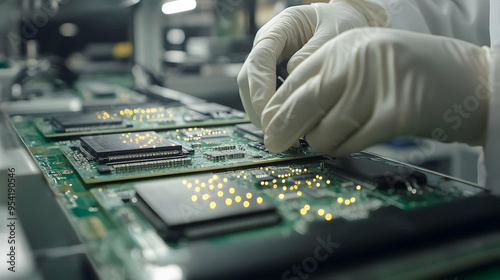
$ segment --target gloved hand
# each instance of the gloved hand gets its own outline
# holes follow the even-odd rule
[[[373,26],[389,26],[388,14],[380,6],[359,0],[351,0],[348,2],[320,3],[304,6],[296,6],[287,9],[272,19],[259,30],[255,38],[253,48],[238,76],[241,98],[245,109],[250,119],[256,126],[260,127],[260,117],[263,109],[276,90],[276,67],[282,60],[289,59],[287,70],[291,74],[297,66],[326,42],[337,35],[346,30],[358,27]]]
[[[489,49],[451,38],[385,28],[360,28],[343,33],[325,44],[295,69],[266,105],[262,117],[262,127],[265,133],[265,143],[270,152],[281,152],[290,147],[302,135],[314,149],[337,156],[344,156],[401,135],[409,135],[429,137],[445,142],[458,141],[478,146],[484,142],[488,107],[488,95]]]

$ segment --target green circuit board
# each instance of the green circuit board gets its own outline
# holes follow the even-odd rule
[[[301,222],[322,221],[326,222],[339,218],[350,220],[357,220],[367,218],[370,212],[385,206],[391,205],[403,210],[410,210],[452,200],[458,197],[473,195],[480,192],[471,187],[466,188],[453,182],[440,181],[436,178],[430,180],[429,184],[424,186],[421,193],[415,194],[406,189],[394,190],[379,190],[374,185],[351,179],[325,164],[333,160],[327,156],[315,159],[305,159],[289,163],[279,163],[250,168],[240,168],[236,170],[193,174],[123,183],[115,183],[91,189],[91,193],[100,201],[111,210],[114,206],[127,207],[131,204],[127,202],[135,195],[135,187],[143,185],[148,186],[159,186],[164,189],[189,190],[190,196],[188,201],[178,201],[179,204],[186,203],[195,210],[205,203],[208,208],[220,207],[229,209],[242,205],[247,207],[264,202],[268,202],[276,207],[284,222],[277,227],[290,227]],[[210,205],[216,197],[222,199],[223,203],[217,203],[212,207]],[[372,158],[373,156],[365,154],[356,154],[358,158]],[[238,190],[243,191],[244,195],[239,194]],[[113,199],[116,203],[107,203]],[[118,198],[124,203],[118,203]]]
[[[221,127],[197,127],[157,132],[158,137],[174,141],[185,151],[182,156],[174,156],[161,161],[151,161],[135,163],[135,161],[114,163],[101,163],[90,160],[81,149],[81,140],[69,140],[56,142],[57,144],[86,183],[91,184],[149,177],[195,172],[218,169],[268,163],[301,158],[318,156],[321,154],[308,147],[301,147],[277,154],[270,154],[259,139],[254,136],[243,133],[239,133],[235,126],[225,126]],[[120,142],[138,138],[139,133],[114,134]],[[100,172],[99,168],[110,166],[109,172]],[[190,152],[186,153],[187,148]]]
[[[181,268],[190,261],[189,246],[201,241],[220,246],[246,240],[265,240],[273,236],[286,236],[293,232],[304,233],[311,222],[334,223],[340,219],[351,221],[363,220],[369,217],[369,213],[386,206],[392,206],[404,210],[411,210],[450,201],[460,197],[473,196],[481,192],[478,188],[425,171],[427,180],[416,193],[409,189],[379,189],[371,182],[350,177],[330,163],[336,159],[320,156],[285,162],[272,162],[277,159],[291,159],[285,155],[271,155],[264,151],[247,147],[254,139],[249,135],[236,135],[233,127],[209,128],[211,132],[232,135],[221,142],[205,142],[201,139],[194,140],[186,135],[190,128],[157,133],[167,138],[186,144],[197,143],[194,155],[203,154],[213,148],[236,142],[244,147],[248,155],[263,155],[262,161],[258,166],[240,166],[249,163],[229,165],[225,162],[209,161],[217,170],[155,178],[147,178],[94,185],[86,184],[78,174],[82,170],[62,152],[75,152],[70,146],[78,144],[78,139],[59,142],[47,139],[35,128],[30,118],[14,116],[11,120],[19,135],[35,159],[53,192],[66,208],[68,216],[88,250],[89,256],[102,279],[148,279],[153,268],[175,265]],[[144,190],[150,187],[160,188],[166,192],[182,192],[188,194],[187,199],[177,204],[186,206],[190,214],[195,216],[220,209],[230,217],[235,211],[265,204],[275,211],[274,216],[281,218],[271,223],[263,223],[253,228],[234,228],[230,231],[208,236],[198,236],[195,241],[188,237],[172,240],[165,240],[153,225],[151,220],[137,209],[133,202],[139,188]],[[362,153],[351,156],[353,160],[367,160],[390,166],[400,166],[400,164],[371,155]],[[100,177],[104,174],[89,173]],[[208,159],[200,157],[200,161]]]
[[[59,88],[46,81],[40,80],[29,87],[34,91],[40,91],[47,95],[80,98],[82,107],[75,112],[40,115],[33,116],[34,123],[46,138],[58,138],[103,133],[109,133],[178,128],[194,126],[220,125],[241,123],[250,121],[245,113],[220,104],[209,102],[168,88],[158,87],[152,89],[161,92],[153,95],[148,89],[134,89],[132,76],[124,74],[112,74],[108,75],[86,75],[82,77],[71,87]]]
[[[65,137],[103,133],[111,133],[150,130],[180,128],[194,125],[199,126],[233,124],[247,122],[248,118],[243,112],[213,103],[194,104],[190,105],[184,105],[177,103],[163,105],[159,103],[148,103],[140,105],[118,105],[99,107],[95,106],[88,108],[83,112],[70,114],[62,114],[51,116],[34,118],[34,123],[44,136],[49,138],[60,137]],[[203,106],[212,107],[212,110],[197,112],[196,109]]]
[[[416,170],[427,179],[421,183],[417,175],[402,184],[382,187],[383,183],[349,173],[338,164],[339,160],[316,152],[305,145],[279,154],[269,154],[263,145],[261,136],[236,129],[236,125],[249,121],[244,113],[164,88],[156,88],[161,98],[157,99],[132,90],[133,84],[130,75],[93,75],[79,79],[74,88],[67,89],[67,93],[82,99],[83,109],[80,113],[43,116],[14,116],[10,119],[16,131],[35,160],[55,197],[59,202],[85,248],[86,253],[100,279],[151,279],[159,275],[177,275],[179,279],[191,279],[192,271],[203,270],[200,279],[217,279],[233,266],[248,261],[248,251],[256,250],[263,256],[270,250],[264,245],[224,256],[221,249],[233,248],[245,243],[264,244],[269,240],[281,240],[293,235],[306,236],[311,228],[371,220],[374,212],[392,207],[404,213],[482,195],[484,190],[457,180],[365,153],[354,154],[349,159],[367,175],[396,170],[398,175]],[[90,159],[81,148],[81,137],[118,133],[118,137],[140,138],[149,133],[166,140],[177,154],[172,157],[143,162],[134,160],[107,162],[98,158]],[[207,268],[190,267],[191,262],[198,257],[192,248],[197,246],[213,248],[201,257],[201,262],[226,257],[226,261],[212,267],[220,273],[207,278]],[[416,267],[433,271],[436,267],[446,267],[446,260],[440,259]],[[455,208],[436,223],[455,216],[468,216]],[[60,94],[55,87],[47,87],[46,94]],[[396,266],[386,273],[394,278],[393,272],[405,272]],[[304,240],[296,239],[297,244],[289,243],[285,247],[293,248]],[[261,269],[259,265],[249,264],[250,269]],[[305,252],[310,256],[316,244]],[[371,170],[374,162],[381,170]],[[43,85],[36,84],[32,86],[38,91]],[[378,238],[366,232],[367,239]],[[98,138],[90,138],[89,143],[98,142]]]
[[[307,146],[301,147],[277,154],[272,154],[267,151],[259,138],[243,131],[237,131],[236,126],[195,127],[156,132],[159,136],[170,141],[175,141],[183,150],[183,154],[168,158],[160,162],[155,160],[137,164],[132,162],[116,164],[108,163],[101,163],[91,160],[79,149],[81,137],[68,140],[55,141],[45,137],[35,129],[31,117],[14,117],[14,124],[21,137],[29,147],[31,143],[35,151],[43,147],[58,147],[68,159],[72,166],[81,177],[86,184],[93,184],[123,180],[196,172],[233,167],[254,165],[322,155]],[[113,134],[128,140],[140,134],[134,133]],[[110,166],[109,172],[100,172],[99,168]]]

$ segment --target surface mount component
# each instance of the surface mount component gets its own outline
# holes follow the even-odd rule
[[[85,131],[89,131],[94,129],[113,128],[118,128],[126,126],[122,118],[118,117],[108,118],[104,118],[92,113],[93,114],[85,114],[66,116],[59,116],[50,118],[51,123],[55,126],[55,130],[58,132],[68,132]]]
[[[141,160],[148,159],[165,158],[183,155],[182,146],[157,134],[155,131],[147,131],[149,132],[125,133],[89,136],[81,137],[81,148],[86,154],[91,156],[96,161],[100,163],[111,162],[119,162]]]
[[[231,182],[224,183],[221,178],[215,179],[211,176],[202,175],[192,182],[176,178],[166,179],[135,184],[134,187],[137,192],[136,196],[131,200],[133,204],[159,233],[162,237],[168,240],[177,240],[181,238],[193,239],[239,231],[278,223],[281,219],[274,205],[268,202],[255,193],[237,185]],[[210,185],[217,186],[211,190]]]

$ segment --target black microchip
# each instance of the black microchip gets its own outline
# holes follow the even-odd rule
[[[187,106],[187,108],[194,111],[205,115],[209,115],[223,113],[231,113],[232,109],[229,107],[220,104],[214,103],[199,103],[197,104],[191,104]]]
[[[100,165],[102,166],[97,166],[97,168],[96,168],[99,173],[103,174],[107,174],[112,172],[112,171],[109,166],[105,165]]]
[[[183,145],[183,150],[184,154],[186,154],[191,155],[195,153],[195,152],[194,148],[190,147],[186,145],[184,147]]]
[[[265,175],[267,176],[262,176],[257,178],[260,184],[261,181],[262,182],[271,181],[275,179],[273,176]]]
[[[252,142],[247,145],[249,146],[256,149],[263,151],[268,151],[264,144],[262,143],[256,142]]]
[[[290,176],[289,179],[294,180],[299,180],[310,179],[315,178],[315,175],[311,173],[305,173],[307,174],[302,174],[294,175]]]
[[[99,162],[136,160],[150,158],[163,158],[182,155],[182,146],[170,140],[164,138],[153,131],[148,131],[144,132],[122,133],[115,134],[97,135],[80,137],[81,147],[96,160]]]
[[[281,219],[274,206],[255,194],[230,182],[223,182],[221,178],[215,181],[211,175],[202,175],[198,176],[165,179],[135,184],[136,197],[130,201],[156,229],[162,237],[168,240],[177,240],[181,238],[187,238],[192,239],[224,234],[230,232],[239,231],[278,223]],[[210,184],[216,185],[214,189],[209,188]]]
[[[64,116],[51,117],[51,122],[55,125],[58,132],[72,130],[79,130],[87,128],[94,128],[114,126],[119,126],[123,125],[123,119],[119,117],[103,117],[97,114],[94,113],[84,114]]]
[[[191,155],[194,154],[195,151],[194,148],[191,147],[186,145],[182,146],[179,142],[171,140],[170,140],[172,144],[178,145],[183,147],[182,148],[183,152],[183,154]]]
[[[111,105],[107,102],[92,102],[92,104],[88,104],[84,106],[84,111],[91,113],[102,112],[104,111],[110,114],[118,114],[122,111],[126,110],[131,111],[137,110],[139,113],[142,109],[153,108],[160,108],[163,106],[161,103],[143,102],[137,102],[132,106],[129,104],[125,104],[121,103],[115,104],[115,103]],[[127,113],[123,112],[125,116]]]

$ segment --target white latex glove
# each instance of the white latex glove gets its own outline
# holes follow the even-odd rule
[[[344,156],[401,135],[411,135],[429,137],[445,142],[458,141],[474,145],[483,144],[487,119],[488,95],[489,49],[455,39],[386,28],[358,28],[344,33],[329,41],[296,68],[267,104],[262,114],[262,124],[265,135],[265,143],[270,152],[281,152],[290,147],[302,135],[314,149],[338,156]]]
[[[358,27],[373,26],[388,26],[388,16],[384,9],[377,5],[358,0],[351,0],[346,2],[322,3],[288,8],[272,19],[259,30],[255,38],[253,48],[238,76],[238,82],[240,89],[240,95],[245,109],[250,119],[256,126],[260,127],[261,115],[263,109],[276,90],[276,65],[286,59],[290,59],[287,66],[288,73],[292,73],[297,66],[326,42],[337,35],[346,30]]]

